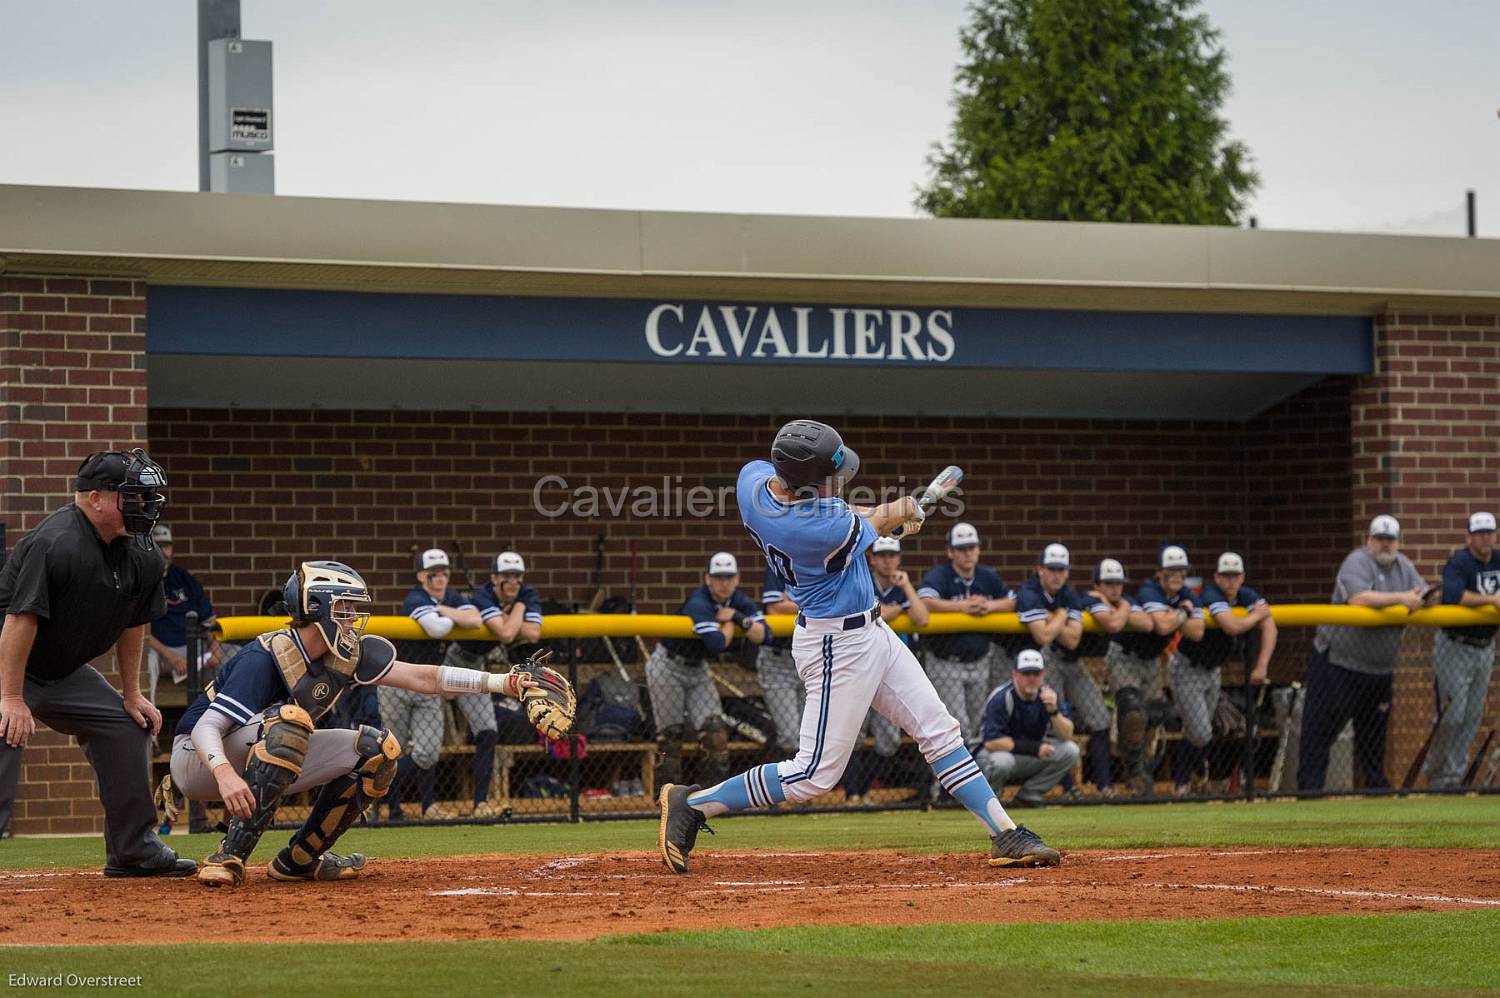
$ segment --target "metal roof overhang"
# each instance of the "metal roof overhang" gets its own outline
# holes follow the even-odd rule
[[[1500,313],[1500,241],[1116,224],[724,215],[11,186],[0,185],[0,267],[9,272],[113,275],[168,285],[349,291],[970,308],[1369,317],[1388,311]],[[815,390],[827,391],[828,368],[315,358],[278,361],[272,378],[249,376],[268,367],[264,358],[152,354],[149,367],[152,405],[295,406],[298,397],[354,407],[501,408],[686,411],[796,411]],[[906,411],[1010,415],[1247,418],[1319,378],[1308,371],[1268,372],[1054,370],[839,369],[839,397],[822,410],[887,411],[892,398]],[[326,392],[337,383],[351,386],[335,403]]]

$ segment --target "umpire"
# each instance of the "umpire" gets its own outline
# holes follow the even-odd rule
[[[99,797],[105,813],[106,877],[190,876],[197,863],[178,857],[158,839],[149,770],[149,748],[162,723],[160,714],[139,688],[146,624],[164,615],[163,556],[149,536],[165,501],[159,491],[166,483],[162,469],[141,450],[93,453],[81,465],[74,483],[74,502],[55,511],[21,540],[0,574],[0,605],[6,612],[0,644],[0,788],[15,787],[23,749],[38,719],[58,731],[75,736],[96,773]],[[123,698],[88,662],[114,647],[123,689]]]

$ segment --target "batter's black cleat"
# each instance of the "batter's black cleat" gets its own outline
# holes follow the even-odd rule
[[[702,812],[688,805],[688,796],[700,788],[696,786],[684,786],[667,783],[662,786],[658,800],[660,810],[659,851],[665,865],[676,874],[688,873],[689,863],[688,858],[700,829],[714,834]]]
[[[988,865],[999,867],[1032,867],[1060,865],[1060,855],[1058,851],[1047,846],[1037,835],[1020,824],[992,838],[992,847]]]
[[[319,881],[328,882],[356,878],[367,863],[364,854],[354,853],[344,856],[329,852],[324,854],[317,860],[305,866],[299,866],[291,859],[291,850],[288,846],[272,859],[267,872],[271,879],[287,882],[294,881]]]

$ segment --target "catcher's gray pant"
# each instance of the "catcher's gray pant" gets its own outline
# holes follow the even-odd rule
[[[321,786],[340,776],[354,771],[361,758],[356,748],[357,729],[316,729],[309,735],[308,750],[300,774],[285,791],[289,794]],[[220,801],[217,781],[193,746],[190,735],[182,734],[174,738],[171,760],[171,774],[174,787],[190,800]],[[224,737],[225,752],[237,772],[243,773],[250,750],[261,737],[261,719],[258,715],[248,724],[231,729]]]
[[[1008,782],[1020,782],[1021,786],[1016,799],[1032,801],[1040,800],[1052,787],[1056,786],[1073,767],[1079,758],[1079,747],[1071,740],[1048,738],[1044,742],[1053,746],[1057,753],[1051,758],[1045,759],[1002,751],[980,750],[977,760],[998,797]]]
[[[790,649],[774,649],[761,647],[757,659],[757,670],[766,706],[776,728],[776,745],[785,753],[795,753],[798,747],[799,735],[806,696],[806,688],[798,672]]]
[[[1111,642],[1106,655],[1107,683],[1112,693],[1118,694],[1120,690],[1130,687],[1138,689],[1147,701],[1160,699],[1162,691],[1161,672],[1158,658],[1143,659],[1126,652],[1119,644]]]
[[[99,799],[104,811],[104,838],[108,866],[127,866],[156,860],[167,848],[155,834],[157,814],[153,801],[149,764],[151,735],[126,713],[120,693],[92,666],[85,664],[61,679],[41,684],[28,676],[24,678],[22,695],[35,720],[55,730],[75,737],[95,772]],[[8,746],[0,740],[0,798],[0,810],[8,813],[19,778],[24,748]]]
[[[1047,681],[1070,706],[1072,718],[1080,733],[1105,732],[1109,730],[1110,718],[1101,692],[1081,659],[1065,660],[1050,647],[1043,652],[1047,673]]]
[[[646,663],[646,676],[657,734],[661,734],[668,728],[685,723],[692,730],[703,731],[711,721],[722,718],[722,706],[717,689],[703,662],[689,664],[668,654],[662,645],[658,645]]]
[[[1221,671],[1219,667],[1207,669],[1194,666],[1182,654],[1174,653],[1169,662],[1169,679],[1174,701],[1182,721],[1184,738],[1195,747],[1202,748],[1208,745],[1212,738],[1212,722],[1218,703],[1221,687]]]
[[[403,754],[411,757],[414,765],[421,769],[432,769],[438,761],[444,732],[443,704],[440,697],[392,687],[380,686],[377,691],[382,723],[396,738],[403,748]],[[491,712],[491,725],[495,720]]]
[[[979,741],[981,716],[984,703],[993,688],[990,684],[990,665],[995,652],[991,651],[974,661],[962,661],[932,656],[927,660],[927,674],[941,701],[951,715],[959,721],[964,742],[970,744]]]
[[[1437,704],[1449,703],[1438,728],[1425,768],[1428,774],[1428,784],[1433,787],[1450,788],[1459,786],[1466,772],[1469,748],[1481,723],[1495,658],[1495,646],[1493,641],[1480,648],[1450,638],[1445,631],[1439,630],[1434,639],[1433,665]]]

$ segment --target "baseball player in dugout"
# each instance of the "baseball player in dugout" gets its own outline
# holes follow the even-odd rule
[[[1434,678],[1436,706],[1444,709],[1425,769],[1430,787],[1454,788],[1463,780],[1469,747],[1480,725],[1494,664],[1496,625],[1481,625],[1469,627],[1443,628],[1434,637]],[[1443,569],[1442,603],[1472,607],[1500,607],[1500,554],[1495,548],[1496,517],[1491,512],[1474,512],[1468,519],[1466,544],[1452,555]]]
[[[805,702],[805,688],[798,674],[792,657],[790,637],[776,637],[772,635],[761,644],[756,661],[756,668],[765,703],[776,730],[776,747],[784,752],[795,752],[801,717]],[[768,566],[761,599],[765,615],[796,615],[798,606],[786,596],[786,583]]]
[[[164,506],[165,474],[141,448],[127,452],[99,452],[82,461],[73,484],[74,501],[52,513],[22,539],[0,573],[0,605],[5,612],[0,651],[0,819],[8,820],[24,748],[38,720],[55,730],[74,736],[96,773],[99,799],[104,811],[106,877],[189,876],[198,868],[192,860],[180,859],[158,839],[149,767],[150,743],[161,727],[161,715],[139,688],[146,626],[166,612],[162,581],[164,558],[149,536]],[[123,691],[118,693],[88,661],[114,649]]]
[[[695,638],[662,638],[647,661],[646,676],[657,732],[658,753],[655,767],[657,787],[682,780],[682,750],[685,739],[695,737],[704,752],[704,771],[713,779],[722,779],[728,772],[728,729],[717,689],[706,662],[724,652],[739,628],[750,642],[759,645],[771,634],[763,613],[738,587],[740,575],[736,558],[728,552],[718,552],[710,558],[702,584],[687,597],[677,613],[691,617]]]
[[[1011,680],[997,687],[986,701],[982,722],[983,747],[977,758],[995,792],[999,794],[1007,782],[1021,783],[1011,806],[1039,807],[1043,796],[1069,773],[1079,757],[1077,745],[1071,738],[1075,728],[1068,714],[1068,705],[1045,680],[1045,658],[1037,649],[1025,649],[1016,657]]]
[[[1245,567],[1240,554],[1226,551],[1219,556],[1213,581],[1203,586],[1198,599],[1217,626],[1212,629],[1206,628],[1200,615],[1197,637],[1185,625],[1183,638],[1169,662],[1169,677],[1174,700],[1183,721],[1183,737],[1174,764],[1174,796],[1188,796],[1206,760],[1206,749],[1212,737],[1212,721],[1222,686],[1222,664],[1228,660],[1244,661],[1247,655],[1255,657],[1250,677],[1251,684],[1264,684],[1279,634],[1267,601],[1244,583]],[[1247,616],[1237,616],[1232,612],[1236,606],[1248,610]]]
[[[1151,629],[1143,633],[1127,627],[1115,635],[1106,660],[1108,680],[1116,696],[1117,724],[1127,776],[1133,791],[1143,797],[1154,795],[1153,761],[1143,752],[1152,729],[1158,727],[1164,716],[1151,708],[1161,690],[1159,657],[1179,634],[1184,638],[1202,638],[1205,626],[1203,612],[1194,605],[1192,593],[1184,587],[1189,561],[1185,548],[1168,543],[1160,549],[1156,573],[1139,587],[1134,600],[1150,619]]]
[[[833,788],[843,774],[870,706],[911,734],[942,785],[971,811],[991,837],[990,865],[1055,865],[1060,855],[1006,814],[965,745],[959,721],[948,711],[912,653],[881,617],[865,553],[878,537],[914,533],[945,492],[941,476],[918,497],[904,496],[875,507],[850,507],[839,495],[859,470],[859,457],[830,425],[797,419],[780,428],[771,446],[771,460],[752,460],[741,468],[735,492],[742,521],[798,606],[792,653],[808,692],[795,758],[756,767],[705,790],[668,783],[660,789],[658,847],[664,863],[676,873],[686,873],[698,833],[715,815],[813,798]]]
[[[448,809],[436,803],[436,767],[444,737],[444,709],[441,701],[400,687],[383,686],[378,692],[382,723],[390,729],[406,750],[396,782],[386,800],[391,818],[399,818],[403,788],[415,783],[423,818],[431,821],[454,817]],[[449,558],[443,550],[435,548],[423,551],[415,561],[416,583],[404,599],[402,611],[417,622],[428,638],[396,642],[396,653],[402,660],[418,664],[438,665],[445,661],[444,639],[455,628],[478,628],[482,621],[481,612],[473,603],[449,589],[450,571]]]
[[[925,604],[918,596],[909,576],[901,567],[901,550],[899,538],[876,537],[869,550],[869,561],[881,618],[889,623],[905,615],[917,627],[924,627],[930,619]],[[845,780],[846,804],[862,804],[874,781],[883,775],[887,760],[896,754],[900,744],[900,727],[871,707],[856,744],[861,745],[866,734],[874,740],[872,750],[857,750]],[[913,635],[903,633],[899,638],[910,647]]]
[[[503,551],[494,560],[489,582],[474,591],[471,601],[479,610],[483,625],[497,640],[499,646],[457,642],[452,647],[462,654],[464,645],[474,645],[473,652],[478,661],[448,663],[484,669],[486,661],[498,660],[508,662],[521,660],[520,649],[540,641],[543,618],[541,597],[536,589],[524,582],[526,564],[521,555],[513,551]],[[493,817],[503,813],[504,805],[487,801],[493,778],[493,755],[498,736],[498,711],[506,709],[505,702],[486,696],[458,697],[454,703],[465,714],[475,738],[475,755],[473,765],[474,816]],[[480,707],[488,711],[488,724],[476,714]]]
[[[230,658],[175,728],[170,781],[191,800],[222,800],[229,817],[228,833],[197,875],[208,886],[237,886],[244,881],[246,862],[286,795],[317,789],[311,812],[287,845],[272,860],[267,871],[274,881],[353,879],[366,863],[361,854],[342,856],[329,851],[343,832],[387,793],[396,774],[402,747],[389,727],[314,728],[346,690],[362,684],[400,690],[438,702],[439,695],[486,693],[523,699],[546,683],[535,668],[519,667],[505,674],[399,661],[393,644],[382,637],[362,634],[369,615],[370,591],[359,574],[347,565],[330,561],[305,562],[287,579],[282,592],[292,625],[261,636]]]
[[[978,530],[970,524],[960,522],[949,529],[947,541],[947,559],[929,570],[917,591],[930,612],[961,612],[977,616],[1014,611],[1017,597],[994,570],[979,563],[982,554]],[[949,712],[960,721],[965,743],[978,746],[980,713],[987,695],[997,684],[991,682],[992,643],[990,634],[979,632],[931,635],[923,642],[928,651],[927,668],[931,681]]]
[[[1093,574],[1093,584],[1083,600],[1099,631],[1083,635],[1079,648],[1080,655],[1105,658],[1107,681],[1116,701],[1118,743],[1127,785],[1149,786],[1150,780],[1144,766],[1144,751],[1153,729],[1159,729],[1166,717],[1167,705],[1162,695],[1159,661],[1155,654],[1145,660],[1125,650],[1119,639],[1125,635],[1145,635],[1153,632],[1153,622],[1135,598],[1124,594],[1126,572],[1120,561],[1107,557],[1098,563]],[[1100,792],[1105,796],[1113,796],[1112,788]]]
[[[1035,572],[1017,591],[1016,609],[1027,630],[1025,647],[1039,651],[1045,663],[1050,686],[1071,709],[1071,721],[1078,733],[1088,735],[1083,776],[1093,782],[1100,796],[1111,796],[1113,792],[1110,770],[1109,715],[1101,693],[1078,654],[1082,636],[1083,598],[1068,584],[1071,562],[1067,547],[1058,542],[1046,545]]]

